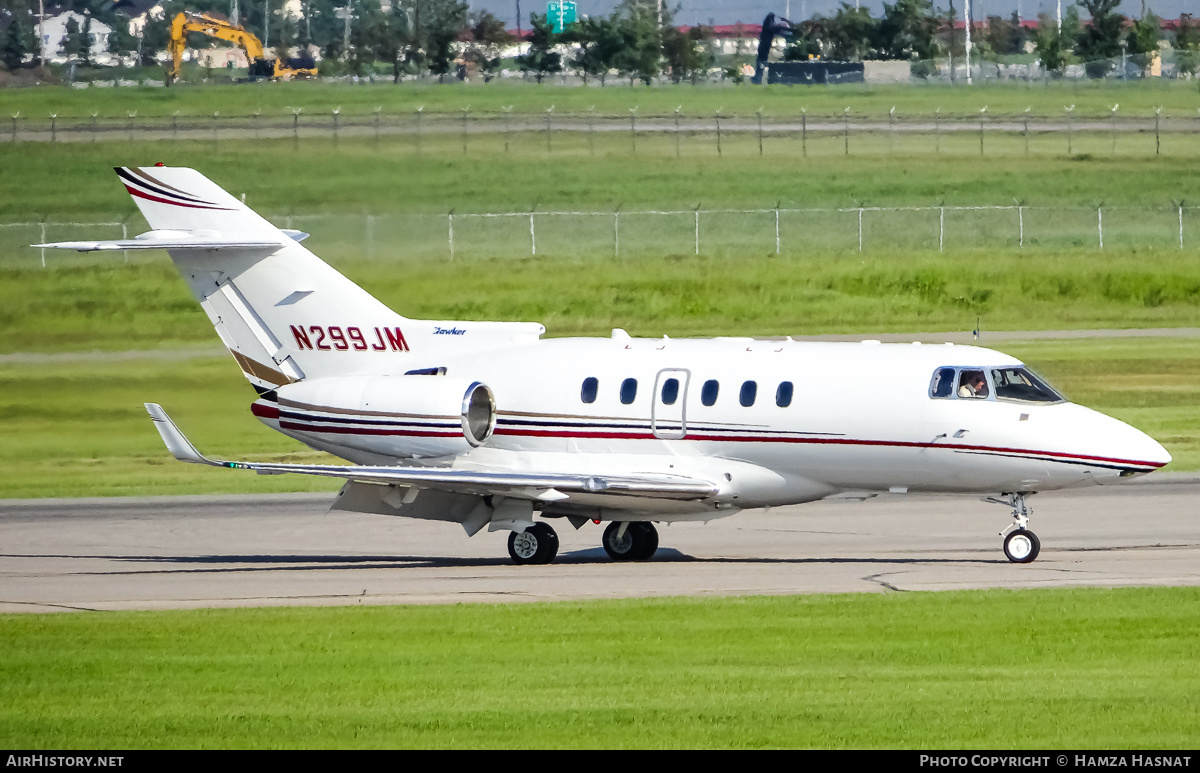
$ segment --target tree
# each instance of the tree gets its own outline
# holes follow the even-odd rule
[[[1121,54],[1120,43],[1124,17],[1114,11],[1121,0],[1079,0],[1079,4],[1091,15],[1091,23],[1080,30],[1076,38],[1075,53],[1084,61],[1086,70],[1089,76],[1094,78],[1103,77],[1111,70],[1113,61]]]
[[[37,49],[37,40],[30,8],[19,0],[13,0],[8,9],[9,23],[0,40],[0,61],[7,70],[13,71],[25,66],[26,56],[30,57],[31,63],[36,59],[31,56]]]
[[[805,60],[822,56],[823,42],[827,37],[827,31],[819,18],[809,19],[794,25],[796,33],[783,52],[783,58],[787,61]]]
[[[931,0],[898,0],[895,4],[883,3],[883,18],[877,23],[876,44],[883,59],[932,59],[937,56],[938,48],[935,35],[937,24]]]
[[[1047,13],[1039,14],[1039,20],[1035,46],[1037,56],[1042,68],[1056,77],[1060,77],[1071,55],[1071,43],[1077,36],[1078,18],[1076,9],[1072,6],[1068,10],[1060,30],[1055,19]]]
[[[503,23],[488,11],[481,11],[471,17],[469,31],[470,41],[464,57],[475,65],[478,70],[484,73],[485,80],[489,80],[499,67],[501,50],[516,39],[507,32]]]
[[[539,84],[546,75],[562,71],[562,55],[552,49],[560,43],[561,34],[554,32],[546,14],[539,15],[534,13],[530,15],[531,32],[529,48],[525,54],[516,59],[523,71],[534,73]]]
[[[985,37],[991,50],[998,55],[1012,55],[1022,53],[1024,46],[1024,37],[1018,14],[1014,11],[1011,18],[1007,20],[1000,16],[988,16],[987,21],[987,28]]]
[[[830,47],[829,55],[831,59],[847,61],[859,61],[869,56],[878,35],[879,22],[872,18],[867,8],[854,8],[843,2],[834,17],[826,17],[819,20],[826,30]]]
[[[585,82],[588,76],[599,78],[603,87],[610,69],[615,67],[616,58],[624,44],[615,18],[590,17],[582,20],[567,31],[567,41],[578,44],[576,56],[571,60],[571,65],[582,71]]]
[[[1152,62],[1158,56],[1161,21],[1152,11],[1147,10],[1140,19],[1134,20],[1126,38],[1128,51],[1145,75]]]
[[[636,78],[649,85],[654,77],[661,72],[662,58],[662,30],[659,25],[655,6],[645,0],[624,0],[615,12],[618,32],[622,39],[622,46],[615,59],[615,67],[632,82]],[[663,13],[664,24],[669,24],[669,14]]]
[[[663,52],[667,69],[673,82],[677,83],[681,80],[691,77],[694,81],[698,73],[706,70],[711,65],[712,57],[703,47],[703,42],[712,38],[712,31],[710,27],[698,26],[690,27],[685,33],[673,26],[663,26]]]
[[[1174,43],[1177,67],[1180,74],[1191,76],[1195,75],[1200,65],[1200,22],[1195,21],[1191,13],[1183,13],[1180,17]]]

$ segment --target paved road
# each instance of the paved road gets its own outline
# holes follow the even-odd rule
[[[996,533],[1008,523],[1007,509],[968,497],[885,496],[866,502],[830,502],[744,513],[708,524],[661,526],[661,548],[653,562],[615,565],[599,549],[600,527],[589,524],[576,533],[566,522],[556,522],[562,545],[556,564],[519,568],[508,563],[505,532],[467,537],[456,525],[356,514],[326,514],[329,495],[0,501],[0,611],[106,610],[294,605],[497,602],[661,596],[915,591],[1088,586],[1200,585],[1200,475],[1160,473],[1126,485],[1038,495],[1032,525],[1044,543],[1040,559],[1026,566],[1006,562]]]

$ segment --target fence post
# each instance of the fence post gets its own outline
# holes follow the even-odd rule
[[[589,154],[594,156],[594,129],[595,105],[589,107]],[[511,105],[509,109],[511,110]]]
[[[895,106],[892,106],[889,111],[889,154],[894,153],[894,122]]]
[[[551,107],[546,110],[546,131],[547,153],[549,154],[552,149],[552,133],[551,116],[555,106],[551,104]]]
[[[850,108],[848,105],[844,110],[843,114],[844,120],[844,155],[848,155],[848,115]]]
[[[333,126],[333,143],[335,148],[338,146],[339,132],[338,133],[339,126],[340,106],[332,110]]]
[[[637,152],[636,143],[636,112],[639,106],[635,106],[629,109],[631,124],[631,136],[632,152],[635,157]]]
[[[807,138],[806,115],[806,109],[801,106],[802,118],[802,155],[807,158]]]
[[[758,143],[759,155],[763,156],[763,107],[760,107],[757,112],[758,134]]]
[[[1023,121],[1023,131],[1025,150],[1025,156],[1028,157],[1029,153],[1029,144],[1028,123],[1031,106],[1027,106],[1024,112]]]
[[[501,108],[504,115],[504,145],[506,154],[510,153],[510,122],[511,112],[514,106],[511,105],[506,107]]]
[[[716,135],[718,155],[720,158],[722,155],[721,130],[720,123],[721,117],[719,107],[715,114],[716,130]]]
[[[1018,202],[1018,213],[1019,235],[1019,247],[1023,248],[1023,206]]]
[[[944,204],[939,207],[939,252],[943,252],[944,242],[944,215],[945,209]]]
[[[777,205],[775,209],[775,237],[776,255],[779,255],[781,251],[780,226],[780,206],[781,202],[777,202]]]
[[[97,142],[97,124],[98,112],[93,112],[91,116],[91,134],[93,143]]]
[[[536,257],[536,241],[534,219],[534,210],[536,209],[536,205],[530,212],[529,217],[531,244],[531,255]]]
[[[379,143],[380,133],[380,122],[382,107],[382,105],[375,107],[374,114],[374,143],[377,148]]]
[[[464,108],[462,108],[462,134],[463,152],[464,156],[467,155],[468,149],[468,116],[470,108],[470,104]]]
[[[12,115],[12,143],[15,145],[17,142],[17,125],[20,115],[19,111]]]
[[[700,214],[700,204],[697,204],[695,211],[695,232],[694,236],[695,240],[695,249],[694,254],[698,256],[699,252]]]
[[[46,231],[45,222],[43,219],[40,223],[40,236],[41,234],[40,242],[44,244],[46,241]],[[41,264],[44,269],[46,267],[45,252],[44,247],[40,249],[41,259]]]
[[[121,222],[122,237],[123,241],[128,239],[128,231],[126,222]],[[125,263],[128,263],[129,260],[128,255],[128,250],[123,250],[123,258]]]
[[[988,109],[986,104],[979,112],[980,117],[979,120],[980,131],[979,135],[980,145],[980,152],[981,158],[984,154],[984,121],[987,109]]]
[[[51,125],[52,133],[52,142],[56,142],[56,120],[57,114],[51,114],[52,122],[52,127]]]
[[[1184,246],[1183,214],[1183,202],[1181,201],[1178,207],[1179,239],[1179,246],[1182,250]]]
[[[1116,124],[1117,112],[1119,107],[1119,103],[1111,106],[1110,132],[1112,147],[1112,155],[1116,155]]]
[[[420,155],[422,148],[422,127],[423,105],[416,108],[416,152]]]
[[[293,114],[293,145],[294,149],[298,147],[298,123],[300,115],[302,111],[302,107],[300,108],[296,108],[292,110]]]
[[[860,202],[858,209],[858,251],[862,253],[863,247],[863,207]]]
[[[1156,151],[1156,156],[1160,155],[1160,131],[1159,133],[1160,116],[1163,108],[1161,106],[1155,109],[1155,129]]]
[[[675,134],[676,154],[677,160],[680,156],[680,118],[681,104],[675,110]]]
[[[619,206],[618,209],[614,211],[614,258],[619,257]]]
[[[1066,114],[1068,134],[1068,155],[1073,155],[1073,128],[1071,118],[1075,106],[1073,104],[1064,108]]]
[[[448,214],[448,236],[450,256],[450,260],[453,261],[455,256],[454,243],[453,216],[454,212],[452,208]]]
[[[1102,250],[1104,246],[1103,241],[1102,218],[1102,205],[1097,205],[1099,247]]]
[[[935,154],[940,154],[940,106],[935,109]]]

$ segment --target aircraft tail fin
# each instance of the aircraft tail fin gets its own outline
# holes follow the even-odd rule
[[[436,370],[457,353],[494,349],[498,345],[537,339],[545,329],[534,323],[483,322],[457,323],[411,320],[396,313],[299,244],[306,234],[280,229],[194,169],[163,167],[119,167],[115,171],[153,230],[135,238],[116,241],[64,242],[40,246],[82,250],[166,249],[190,289],[247,378],[262,392],[296,381],[366,373],[383,375]]]

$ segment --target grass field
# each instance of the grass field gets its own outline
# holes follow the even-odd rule
[[[3,616],[0,626],[0,746],[37,749],[240,748],[812,748],[1007,749],[1193,749],[1200,716],[1200,666],[1193,636],[1200,619],[1197,588],[1154,588],[622,601],[587,603],[255,610]]]
[[[327,115],[340,106],[344,115],[372,115],[377,107],[393,115],[417,110],[456,114],[469,105],[473,111],[499,113],[510,106],[514,113],[540,115],[553,105],[556,112],[625,114],[635,106],[641,114],[672,115],[678,105],[683,115],[751,114],[761,108],[766,113],[798,113],[801,106],[813,114],[840,114],[847,105],[857,114],[872,114],[884,119],[894,105],[899,115],[931,115],[940,108],[944,114],[973,115],[986,104],[992,113],[1021,114],[1028,106],[1033,114],[1062,116],[1065,105],[1075,105],[1075,116],[1108,117],[1113,104],[1119,104],[1121,115],[1148,115],[1159,106],[1169,115],[1195,117],[1200,95],[1195,83],[1183,80],[1150,79],[1126,82],[1054,82],[960,85],[853,85],[808,87],[729,85],[631,87],[615,80],[607,87],[567,87],[495,81],[488,84],[401,84],[354,85],[316,82],[271,83],[171,88],[73,89],[60,86],[7,90],[4,119],[17,112],[28,117],[89,117],[93,114],[124,119],[131,111],[143,116],[168,116],[177,111],[184,115],[211,116],[215,110],[227,115],[278,114],[288,116],[297,106],[310,115]]]

